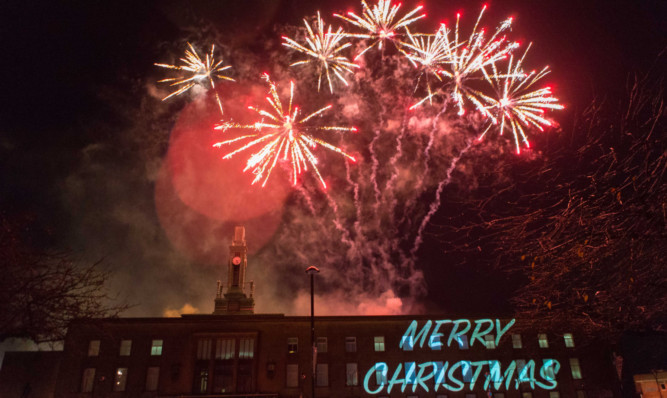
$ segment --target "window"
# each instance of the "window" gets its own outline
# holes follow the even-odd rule
[[[505,398],[505,394],[501,392],[498,392],[493,394],[493,398]]]
[[[239,356],[240,359],[252,359],[254,356],[254,339],[248,338],[244,338],[246,339],[240,339]]]
[[[414,340],[413,336],[405,336],[405,335],[401,337],[401,339],[400,348],[404,351],[412,351],[414,346]]]
[[[564,338],[565,346],[568,348],[574,348],[575,346],[573,338],[573,335],[570,333],[566,333],[565,335],[564,333]]]
[[[485,341],[485,345],[487,349],[494,349],[496,348],[495,341],[495,336],[490,334],[484,336]]]
[[[345,340],[345,348],[346,352],[356,352],[356,337],[346,337]]]
[[[162,353],[163,344],[163,340],[159,339],[161,340],[152,340],[151,347],[151,356],[160,356]]]
[[[132,340],[121,340],[119,354],[121,356],[130,356],[131,352]]]
[[[404,364],[405,378],[405,383],[408,384],[415,384],[416,382],[416,366],[415,362],[407,362]]]
[[[521,335],[519,334],[513,334],[511,335],[512,339],[512,345],[514,349],[521,349],[522,347],[522,342]]]
[[[328,386],[328,364],[317,364],[316,367],[316,386],[320,387],[324,387]]]
[[[299,378],[298,365],[299,364],[288,364],[286,370],[286,386],[289,387],[298,387]]]
[[[549,394],[549,398],[560,398],[560,395],[558,391],[551,391]]]
[[[208,338],[202,338],[198,340],[197,349],[197,354],[196,358],[199,360],[206,360],[210,359],[211,347],[212,343],[212,339]]]
[[[376,383],[378,386],[382,385],[382,386],[387,384],[387,376],[388,370],[387,366],[384,366],[380,367],[376,367],[375,375],[376,377]]]
[[[128,368],[117,368],[114,379],[113,391],[125,391],[127,379]]]
[[[543,367],[546,380],[555,380],[556,369],[553,368],[558,367],[561,365],[558,365],[556,361],[552,359],[543,359]]]
[[[298,338],[296,337],[291,337],[287,339],[287,345],[288,353],[292,354],[298,352]]]
[[[90,357],[99,355],[100,347],[100,340],[92,340],[89,342],[88,351],[88,356]]]
[[[523,398],[533,398],[533,396],[532,392],[523,392],[521,396]]]
[[[572,378],[576,380],[581,379],[582,379],[582,374],[581,372],[579,360],[576,358],[570,358],[569,361],[572,374]]]
[[[384,336],[375,336],[374,339],[374,350],[377,352],[384,352],[385,350],[385,341]]]
[[[446,394],[438,394],[437,393],[436,398],[448,398],[448,395]]]
[[[157,391],[158,385],[160,367],[148,367],[147,371],[146,380],[145,390],[149,392]]]
[[[585,391],[581,390],[577,390],[576,393],[576,398],[586,398],[586,396]]]
[[[538,339],[539,347],[542,348],[548,348],[548,342],[547,335],[542,333],[540,334],[538,334]]]
[[[215,360],[229,360],[235,358],[235,339],[225,338],[218,338],[216,344],[216,349]]]
[[[204,366],[198,366],[195,373],[195,392],[200,393],[208,393],[208,379],[209,375],[208,364]]]
[[[457,336],[457,340],[459,347],[459,349],[469,349],[468,337],[464,335],[462,336]]]
[[[95,378],[95,368],[86,368],[83,372],[81,384],[81,393],[89,393],[93,391],[94,382]]]
[[[346,366],[346,385],[349,386],[357,386],[358,384],[358,370],[357,363],[347,363]]]
[[[317,352],[320,353],[327,353],[328,346],[327,341],[327,337],[317,337],[316,342]]]
[[[465,398],[477,398],[477,395],[474,393],[466,393],[465,396]]]
[[[524,369],[526,368],[526,361],[522,359],[518,359],[516,360],[515,361],[516,365],[517,379],[519,382],[529,381],[529,377]]]
[[[471,363],[466,361],[462,361],[462,366],[461,366],[463,377],[463,381],[466,383],[471,383],[473,374],[472,369]]]

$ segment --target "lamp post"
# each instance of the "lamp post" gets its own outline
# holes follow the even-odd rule
[[[315,398],[316,369],[316,355],[317,349],[315,341],[314,313],[314,275],[320,272],[318,268],[314,266],[307,267],[306,273],[310,275],[310,286],[311,308],[311,334],[312,356],[312,367],[311,390],[311,398]]]

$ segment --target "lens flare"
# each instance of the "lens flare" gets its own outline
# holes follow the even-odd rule
[[[185,56],[180,59],[182,65],[175,65],[155,63],[156,66],[174,70],[181,72],[178,76],[157,81],[160,83],[171,83],[169,84],[177,89],[162,99],[163,101],[183,93],[202,82],[208,81],[212,89],[215,88],[215,80],[218,79],[233,81],[235,80],[222,73],[231,68],[231,66],[222,65],[222,59],[216,60],[214,54],[215,47],[213,44],[210,51],[203,59],[197,52],[191,44],[187,42],[189,49],[185,51]],[[216,92],[216,99],[219,107],[222,113],[222,105],[218,95]]]
[[[388,41],[397,42],[399,34],[398,30],[405,27],[427,15],[425,14],[415,16],[424,6],[419,6],[406,14],[396,22],[395,20],[401,4],[392,5],[391,0],[381,0],[371,8],[368,5],[365,0],[362,0],[363,11],[361,17],[352,12],[348,12],[347,17],[339,14],[333,14],[338,17],[367,32],[358,34],[348,33],[347,36],[374,40],[372,44],[362,51],[355,59],[359,58],[364,53],[377,45],[380,50],[382,50],[384,41]]]
[[[351,43],[340,43],[345,37],[342,27],[333,32],[331,24],[326,31],[318,10],[316,30],[312,29],[308,22],[304,18],[304,23],[306,27],[307,33],[305,40],[308,46],[307,48],[290,38],[283,36],[284,41],[283,45],[309,56],[311,58],[293,63],[291,66],[313,63],[317,64],[318,74],[318,91],[320,90],[323,74],[326,76],[330,92],[333,93],[333,86],[331,78],[331,72],[344,84],[349,85],[344,75],[352,72],[352,68],[358,68],[359,66],[351,62],[344,56],[339,53],[349,47]]]
[[[487,104],[486,109],[494,115],[493,121],[479,137],[480,141],[492,127],[499,125],[499,132],[501,136],[506,129],[512,132],[515,142],[516,152],[520,154],[520,139],[526,147],[530,147],[524,128],[534,127],[543,132],[543,126],[551,126],[551,122],[544,117],[546,110],[557,110],[564,109],[563,105],[558,104],[558,99],[553,96],[550,87],[535,89],[534,85],[549,73],[548,67],[543,68],[540,72],[533,71],[527,74],[522,71],[522,65],[530,46],[530,44],[521,58],[515,62],[511,55],[505,75],[498,73],[495,65],[491,66],[492,74],[485,74],[486,80],[494,87],[496,97],[484,96],[484,100]]]
[[[245,125],[229,122],[222,123],[214,128],[224,132],[230,129],[253,129],[256,133],[241,136],[216,143],[213,146],[218,148],[239,142],[248,142],[242,146],[224,155],[222,159],[228,159],[241,152],[261,146],[259,150],[251,154],[243,171],[251,170],[255,175],[253,184],[262,181],[262,186],[265,186],[273,170],[279,161],[289,162],[291,166],[293,186],[297,184],[299,175],[311,167],[321,183],[323,188],[328,188],[317,166],[318,160],[312,150],[319,145],[325,148],[344,156],[354,162],[355,158],[348,154],[340,148],[331,144],[308,133],[313,130],[342,131],[358,131],[353,127],[329,126],[315,126],[304,124],[315,117],[332,108],[332,104],[324,107],[300,119],[300,110],[297,106],[293,106],[295,83],[290,81],[290,94],[289,103],[286,110],[280,100],[276,86],[271,80],[267,73],[262,76],[269,85],[269,95],[266,99],[270,106],[269,110],[253,107],[248,108],[257,112],[262,118],[253,124]],[[266,117],[269,121],[265,122]]]

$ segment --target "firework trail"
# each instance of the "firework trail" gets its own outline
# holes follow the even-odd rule
[[[179,76],[160,80],[157,83],[170,83],[170,86],[175,86],[177,89],[162,99],[164,101],[170,98],[181,94],[187,91],[203,81],[208,81],[213,90],[215,87],[215,79],[235,81],[223,73],[232,67],[223,65],[222,59],[216,60],[214,56],[215,45],[212,45],[209,53],[202,59],[192,45],[188,43],[189,49],[185,51],[185,56],[180,59],[182,65],[175,65],[155,63],[156,66],[182,72]],[[222,115],[223,110],[221,101],[216,91],[215,96]]]
[[[426,215],[422,220],[415,239],[413,247],[410,251],[410,257],[414,260],[423,240],[423,233],[432,216],[437,212],[440,207],[442,190],[451,182],[452,173],[456,167],[457,164],[461,158],[470,148],[472,144],[471,140],[466,146],[452,161],[446,172],[446,177],[439,182],[435,195],[434,201],[430,204],[428,213]]]
[[[406,30],[409,41],[404,43],[401,50],[412,65],[419,69],[419,73],[415,89],[415,93],[418,89],[422,78],[425,82],[427,91],[427,95],[410,109],[412,109],[427,100],[432,104],[432,99],[435,95],[431,86],[430,77],[434,77],[439,82],[443,81],[442,75],[443,73],[442,69],[447,63],[451,62],[449,56],[452,53],[447,51],[446,32],[446,26],[442,24],[434,35],[413,35],[406,27]]]
[[[314,31],[304,18],[304,23],[306,27],[307,33],[305,40],[308,46],[308,48],[298,43],[293,39],[283,36],[284,46],[295,50],[308,56],[309,59],[299,61],[291,64],[290,66],[295,66],[313,63],[317,64],[318,74],[318,81],[317,90],[320,90],[323,73],[325,74],[328,84],[330,92],[333,93],[333,86],[331,78],[331,72],[347,87],[348,83],[344,75],[352,72],[354,68],[358,68],[359,66],[351,62],[344,56],[340,55],[341,51],[352,45],[349,43],[340,43],[346,37],[341,27],[333,33],[331,24],[326,31],[318,10],[316,28]]]
[[[379,0],[377,4],[370,8],[365,0],[362,0],[363,15],[359,16],[352,12],[348,12],[348,16],[333,14],[368,33],[351,34],[347,32],[346,36],[368,39],[374,41],[368,47],[355,57],[355,60],[362,56],[364,53],[377,45],[380,50],[382,50],[384,41],[388,40],[398,44],[399,29],[405,28],[412,23],[426,16],[425,14],[415,16],[424,6],[419,6],[406,14],[397,21],[394,21],[401,6],[401,3],[393,5],[391,0]]]
[[[487,105],[486,109],[492,113],[496,122],[500,118],[500,123],[491,123],[479,137],[480,141],[492,127],[499,124],[499,131],[500,135],[508,128],[513,134],[517,154],[520,153],[520,138],[526,146],[530,147],[524,128],[534,127],[543,132],[543,126],[552,126],[551,122],[543,117],[547,109],[556,110],[564,109],[563,105],[558,104],[558,99],[552,96],[551,87],[534,89],[535,84],[549,73],[548,66],[537,72],[533,71],[525,75],[522,70],[522,64],[529,49],[529,45],[524,54],[516,63],[512,56],[508,63],[506,74],[502,75],[497,72],[495,63],[492,67],[492,74],[485,74],[486,79],[494,88],[496,96],[482,96]]]
[[[253,129],[256,133],[241,136],[216,143],[212,146],[219,148],[223,146],[246,141],[245,145],[224,155],[222,159],[228,159],[241,152],[260,146],[259,150],[250,156],[243,171],[252,170],[256,177],[252,184],[262,181],[262,187],[266,184],[272,172],[280,160],[291,163],[292,177],[293,186],[297,184],[299,175],[311,167],[325,190],[326,185],[318,167],[318,160],[312,151],[318,145],[346,157],[354,162],[355,158],[339,148],[308,133],[307,130],[350,131],[357,131],[355,127],[325,126],[311,126],[304,124],[315,117],[332,108],[331,104],[301,118],[299,108],[293,105],[294,91],[295,87],[294,82],[290,82],[290,96],[287,108],[284,107],[277,92],[277,88],[268,75],[264,73],[263,77],[268,83],[270,88],[269,95],[266,99],[271,106],[269,111],[263,109],[250,106],[249,109],[256,111],[262,119],[250,125],[245,125],[229,122],[222,123],[214,128],[225,132],[230,129]],[[264,122],[264,118],[268,118],[269,122]]]

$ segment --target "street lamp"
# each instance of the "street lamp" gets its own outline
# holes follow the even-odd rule
[[[315,341],[314,313],[314,275],[320,272],[318,268],[314,266],[307,267],[306,273],[310,275],[310,286],[311,290],[310,294],[311,298],[311,334],[312,356],[312,368],[311,391],[311,398],[315,398],[316,369],[316,355],[317,349]]]

